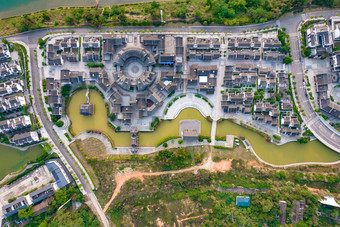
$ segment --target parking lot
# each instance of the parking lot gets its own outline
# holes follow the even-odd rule
[[[7,204],[8,204],[8,200],[14,198],[14,197],[18,198],[24,194],[25,192],[29,192],[39,188],[43,186],[43,185],[47,185],[50,181],[54,181],[53,175],[51,173],[48,169],[46,165],[43,165],[35,170],[29,174],[25,175],[24,177],[17,181],[9,185],[0,188],[0,205],[1,207]]]

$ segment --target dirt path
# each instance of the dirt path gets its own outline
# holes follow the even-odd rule
[[[197,170],[204,169],[214,172],[219,171],[224,172],[231,169],[231,163],[232,159],[228,160],[224,160],[220,162],[216,163],[212,161],[211,152],[209,152],[209,157],[203,161],[202,165],[195,166],[185,169],[171,171],[157,172],[142,172],[136,171],[128,174],[120,175],[116,175],[115,180],[117,184],[117,185],[112,196],[110,200],[105,206],[103,210],[105,213],[113,201],[120,192],[121,187],[125,184],[125,182],[133,178],[138,178],[142,180],[143,181],[144,180],[143,176],[156,176],[168,174],[174,174],[188,172]]]
[[[200,218],[201,217],[205,216],[207,214],[203,214],[203,215],[194,216],[192,217],[188,217],[183,219],[177,220],[179,225],[179,226],[183,226],[182,222],[187,220]]]

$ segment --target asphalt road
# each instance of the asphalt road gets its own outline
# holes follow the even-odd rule
[[[316,113],[313,108],[312,104],[309,99],[308,94],[306,95],[305,91],[303,88],[304,71],[303,66],[300,61],[301,55],[298,32],[296,32],[299,24],[302,19],[310,18],[310,16],[315,16],[320,14],[313,13],[299,19],[295,21],[291,19],[291,26],[287,30],[290,35],[290,39],[292,55],[293,61],[290,67],[290,72],[297,77],[293,80],[296,82],[297,94],[302,108],[307,116],[302,116],[304,122],[313,133],[317,139],[330,148],[340,153],[340,133],[333,128]],[[336,14],[336,10],[322,15],[326,18]]]
[[[38,62],[34,58],[35,53],[34,50],[37,46],[37,44],[31,44],[29,47],[31,69],[33,94],[35,100],[34,105],[36,113],[40,116],[41,122],[55,145],[62,154],[72,168],[75,173],[83,186],[93,205],[99,215],[98,217],[105,226],[109,226],[108,221],[105,215],[102,210],[102,209],[95,196],[89,185],[84,178],[84,176],[82,176],[80,168],[78,168],[76,163],[68,153],[68,151],[58,142],[58,138],[59,139],[53,130],[53,123],[50,121],[48,121],[42,110],[43,110],[44,106],[40,103],[39,98],[39,93],[37,90],[40,86],[40,82],[41,80],[38,66]]]

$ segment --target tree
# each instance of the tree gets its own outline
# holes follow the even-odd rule
[[[275,176],[280,179],[282,179],[280,180],[286,179],[286,175],[284,171],[280,171],[276,173]]]
[[[17,24],[16,22],[16,27],[19,32],[24,32],[30,30],[33,24],[32,21],[27,18],[28,17],[24,15],[24,19],[23,17]]]
[[[64,122],[60,120],[56,122],[56,126],[61,127],[64,125]]]
[[[260,100],[262,100],[264,97],[264,91],[262,90],[257,90],[259,91],[255,91],[254,95],[254,99],[255,101]]]
[[[185,19],[186,18],[186,14],[188,10],[187,7],[187,5],[185,4],[183,4],[171,13],[171,16],[174,17]]]
[[[69,25],[73,24],[74,20],[72,17],[66,16],[65,19],[64,18],[66,24]]]
[[[174,156],[174,152],[173,151],[165,150],[161,150],[161,152],[160,150],[156,156],[156,159],[161,161],[165,161],[172,158]]]
[[[91,12],[89,11],[85,11],[84,14],[84,16],[83,16],[86,22],[90,23],[91,22],[93,17]]]
[[[335,218],[335,217],[339,216],[339,211],[337,209],[333,209],[331,212],[331,216]]]
[[[42,49],[46,43],[47,39],[45,40],[44,40],[41,38],[38,39],[39,48]]]
[[[67,189],[66,188],[59,190],[55,191],[55,200],[58,206],[60,206],[66,202],[69,198],[69,196],[67,192]]]
[[[304,49],[304,56],[307,57],[311,55],[311,49],[312,48],[308,47]]]
[[[228,5],[236,11],[236,12],[241,11],[245,11],[246,9],[246,4],[247,4],[246,0],[230,0],[228,3]]]
[[[290,57],[288,56],[284,58],[283,61],[284,64],[289,64],[293,62],[293,59]]]
[[[64,85],[61,89],[61,95],[65,97],[68,97],[70,95],[71,85],[69,84]]]
[[[36,124],[32,124],[31,127],[31,131],[34,131],[38,129],[38,125]]]
[[[21,208],[18,212],[18,217],[21,219],[28,219],[35,216],[33,212],[32,206],[29,206],[29,207],[22,209]]]
[[[28,105],[23,105],[22,108],[23,113],[24,111],[24,114],[28,114]]]
[[[154,0],[151,4],[151,9],[154,9],[159,8],[160,4]]]
[[[111,9],[111,16],[115,15],[119,15],[121,12],[118,7],[119,6],[113,6]]]
[[[45,21],[49,21],[50,19],[50,17],[48,13],[46,12],[45,12],[42,14],[43,22]]]
[[[86,226],[91,227],[100,226],[98,219],[95,216],[90,210],[87,206],[83,205],[77,210],[69,210],[63,209],[58,211],[51,221],[50,220],[49,226]]]
[[[114,121],[116,116],[115,115],[114,113],[110,113],[112,114],[108,114],[110,115],[108,116],[111,121]]]
[[[280,101],[282,96],[282,95],[281,91],[280,93],[276,93],[275,95],[276,101]]]
[[[302,137],[297,140],[300,144],[304,144],[309,142],[310,141],[310,137]]]
[[[4,44],[9,45],[9,43],[7,39],[3,38],[2,41]]]
[[[194,16],[196,17],[200,17],[201,15],[201,11],[200,10],[196,10]]]

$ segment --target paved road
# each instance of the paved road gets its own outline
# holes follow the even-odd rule
[[[302,116],[304,122],[313,133],[316,137],[318,139],[327,146],[336,151],[340,154],[340,133],[333,128],[316,113],[315,112],[311,103],[303,88],[304,70],[303,65],[300,61],[301,54],[299,40],[299,35],[296,31],[301,20],[308,18],[311,16],[320,15],[315,13],[313,15],[312,13],[306,16],[301,14],[300,17],[290,21],[291,26],[287,30],[290,35],[290,39],[292,54],[293,62],[290,68],[291,73],[297,77],[293,80],[296,82],[297,94],[298,98],[306,116]],[[326,18],[333,15],[333,12],[322,15]]]
[[[40,74],[37,61],[34,58],[35,53],[34,50],[37,46],[37,44],[32,43],[28,45],[29,47],[29,55],[31,56],[30,60],[32,84],[34,100],[35,100],[34,104],[35,112],[39,115],[43,125],[55,145],[58,149],[63,155],[81,182],[94,207],[99,215],[98,217],[105,226],[109,226],[108,220],[102,210],[102,209],[89,185],[86,181],[82,175],[80,170],[75,162],[68,153],[68,152],[58,141],[59,138],[56,135],[53,130],[53,123],[47,120],[45,115],[44,115],[42,110],[44,107],[39,100],[39,92],[36,90],[40,88]]]

